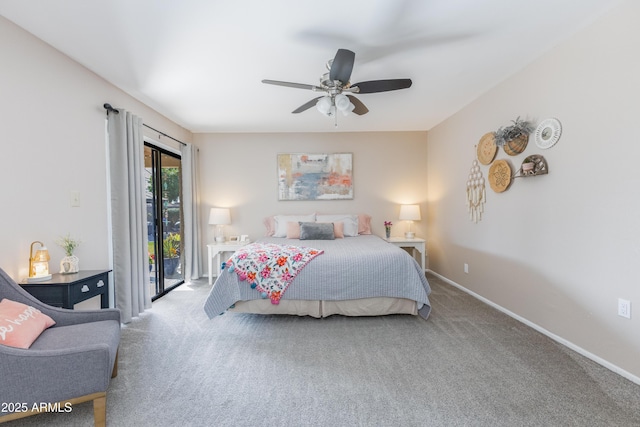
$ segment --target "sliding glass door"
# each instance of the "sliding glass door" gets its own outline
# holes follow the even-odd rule
[[[146,198],[147,212],[148,248],[150,267],[150,289],[154,300],[184,282],[182,240],[181,175],[181,159],[179,155],[152,145],[145,142],[145,166],[147,177]]]

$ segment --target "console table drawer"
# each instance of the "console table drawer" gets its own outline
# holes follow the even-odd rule
[[[72,284],[72,299],[75,301],[79,301],[87,299],[95,296],[100,295],[105,291],[104,287],[108,285],[108,279],[106,274],[84,281]]]

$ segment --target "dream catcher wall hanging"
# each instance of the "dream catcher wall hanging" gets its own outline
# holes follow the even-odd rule
[[[471,167],[467,183],[467,206],[469,210],[470,220],[476,223],[482,219],[482,213],[484,210],[484,204],[486,199],[485,184],[486,183],[477,160],[474,160]]]

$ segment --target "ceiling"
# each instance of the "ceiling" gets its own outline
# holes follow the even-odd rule
[[[319,1],[296,0],[108,0],[0,0],[0,14],[49,44],[118,87],[192,132],[301,132],[429,130],[558,43],[591,22],[620,1],[616,0],[330,0]],[[262,78],[315,85],[339,47],[356,52],[351,82],[399,78],[411,78],[414,86],[400,91],[356,95],[371,110],[364,116],[337,114],[337,123],[312,108],[298,115],[290,112],[320,94],[307,90],[262,84]]]

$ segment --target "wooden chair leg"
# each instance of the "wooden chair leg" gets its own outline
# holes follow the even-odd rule
[[[106,396],[102,396],[93,400],[94,418],[94,423],[95,427],[106,427]]]
[[[117,377],[118,371],[118,358],[119,350],[117,350],[113,368],[111,378],[113,378]]]

